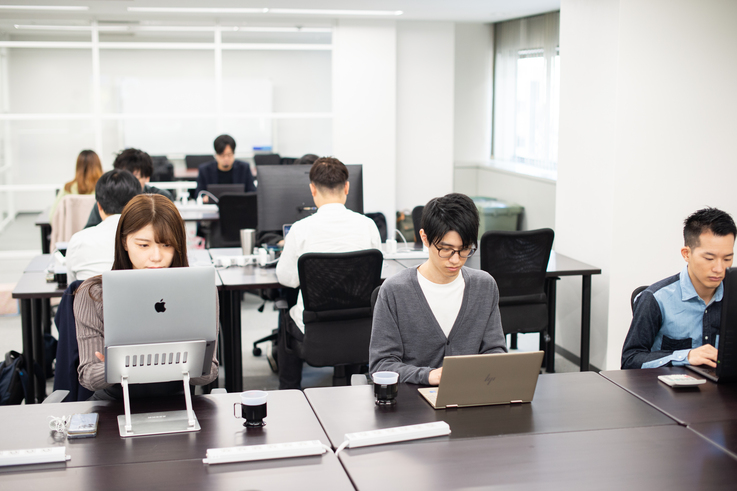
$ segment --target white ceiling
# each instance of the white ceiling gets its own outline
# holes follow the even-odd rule
[[[214,23],[246,25],[281,25],[300,21],[304,24],[329,24],[332,19],[352,16],[305,15],[301,16],[267,13],[252,14],[150,13],[128,12],[126,7],[168,7],[281,8],[358,10],[401,10],[404,14],[394,17],[361,17],[366,18],[388,18],[402,20],[425,20],[467,22],[495,22],[553,11],[560,9],[560,0],[85,0],[0,0],[0,5],[59,5],[90,6],[89,11],[73,12],[27,11],[17,10],[0,10],[0,20],[3,24],[23,22],[36,23],[77,23],[95,20],[102,22],[161,22],[181,24],[210,24]]]

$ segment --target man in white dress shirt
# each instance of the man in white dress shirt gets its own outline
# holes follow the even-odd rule
[[[111,270],[114,258],[114,246],[116,232],[121,212],[130,199],[141,193],[141,183],[129,170],[115,169],[102,175],[95,186],[96,205],[103,221],[97,225],[75,233],[69,241],[66,256],[66,263],[69,283],[76,280],[85,280],[102,272]]]
[[[345,165],[335,158],[324,157],[315,161],[310,170],[310,189],[318,212],[294,223],[286,237],[283,251],[276,269],[277,278],[282,285],[295,288],[299,286],[297,262],[302,254],[310,252],[332,253],[337,252],[348,252],[375,248],[380,250],[381,244],[380,234],[373,220],[363,215],[347,209],[345,205],[350,186],[348,170]],[[288,354],[280,342],[277,347],[280,384],[280,389],[299,389],[301,384],[302,360],[295,356]],[[290,334],[299,340],[303,339],[304,325],[302,317],[304,308],[301,291],[296,304],[291,308],[287,328]]]

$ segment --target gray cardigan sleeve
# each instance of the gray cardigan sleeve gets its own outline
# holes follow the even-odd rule
[[[386,288],[382,288],[379,293],[374,311],[373,324],[370,345],[370,360],[369,373],[380,371],[393,371],[399,373],[399,382],[429,385],[429,372],[438,367],[419,367],[403,363],[404,350],[403,343],[398,324],[395,299],[390,299]]]

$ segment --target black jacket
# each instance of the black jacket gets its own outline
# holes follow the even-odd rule
[[[215,160],[202,164],[199,167],[197,182],[196,194],[203,190],[207,190],[207,186],[211,184],[218,184],[218,170],[217,163]],[[245,185],[244,192],[255,192],[256,188],[253,175],[251,173],[250,166],[246,163],[236,160],[233,164],[232,170],[233,174],[233,184],[242,183]]]

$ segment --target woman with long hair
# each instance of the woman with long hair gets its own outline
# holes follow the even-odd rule
[[[54,213],[59,203],[63,197],[69,194],[93,194],[98,179],[103,173],[99,157],[93,150],[83,150],[78,156],[76,165],[75,178],[65,184],[63,189],[58,193],[55,201],[51,208],[49,217],[53,218]]]
[[[111,270],[148,269],[175,267],[188,267],[185,227],[179,212],[171,201],[161,195],[151,194],[142,194],[131,199],[122,212],[116,233],[114,262]],[[78,370],[79,381],[82,386],[96,392],[92,399],[123,399],[120,384],[108,384],[105,376],[104,351],[104,326],[102,285],[102,277],[98,275],[87,280],[78,287],[74,302],[74,307],[80,363]],[[141,397],[172,394],[182,391],[181,382],[131,385],[131,397]],[[205,385],[216,379],[218,374],[218,363],[215,348],[210,373],[205,376],[191,378],[190,385]],[[217,311],[213,322],[218,325]],[[215,296],[217,291],[213,284]]]

